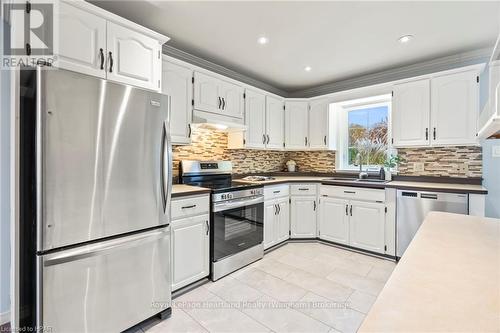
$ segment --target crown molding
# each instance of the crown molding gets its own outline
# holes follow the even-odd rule
[[[199,57],[168,45],[169,44],[164,44],[162,48],[163,54],[167,55],[205,69],[230,78],[258,88],[283,97],[288,97],[288,92],[275,87],[269,84],[248,76],[201,58]]]
[[[309,88],[293,91],[286,91],[273,86],[269,84],[214,63],[168,45],[164,43],[163,48],[164,54],[214,72],[255,87],[286,98],[311,98],[338,92],[401,80],[442,71],[450,70],[456,68],[483,63],[487,63],[492,53],[492,48],[485,48],[469,51],[403,66],[396,67],[343,80],[332,82]]]
[[[348,79],[333,82],[297,91],[289,92],[288,96],[293,97],[310,98],[347,90],[385,83],[410,78],[453,69],[482,63],[487,63],[492,51],[491,47],[482,49],[474,50],[434,59],[372,73]]]

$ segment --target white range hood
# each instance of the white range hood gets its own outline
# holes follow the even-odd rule
[[[243,119],[225,116],[203,111],[193,110],[192,123],[197,125],[197,127],[204,128],[214,129],[224,131],[242,131],[247,129]]]
[[[479,139],[500,138],[500,37],[499,35],[492,55],[488,65],[489,69],[489,76],[488,99],[478,119],[478,135]]]

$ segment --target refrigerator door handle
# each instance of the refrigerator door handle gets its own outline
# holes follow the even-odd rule
[[[98,256],[101,256],[119,249],[134,247],[160,239],[169,235],[167,227],[161,229],[157,229],[147,232],[119,238],[77,248],[73,250],[62,251],[62,253],[56,253],[52,255],[47,255],[47,259],[43,260],[43,266],[46,267]]]
[[[167,197],[168,189],[166,185],[165,172],[165,156],[166,134],[167,136],[166,130],[165,121],[162,126],[161,140],[161,144],[160,149],[161,149],[160,156],[160,172],[161,194],[161,198],[163,210],[164,213],[166,211]]]
[[[166,193],[164,214],[167,215],[168,219],[167,223],[170,224],[170,207],[172,187],[173,178],[172,175],[172,166],[173,162],[172,151],[172,147],[170,133],[169,128],[169,122],[168,120],[164,122],[166,153],[167,160],[163,159],[163,163],[166,163],[166,167],[163,168],[167,170],[167,174],[164,179],[164,181],[166,177]],[[171,98],[169,95],[168,100],[169,118],[171,111]]]

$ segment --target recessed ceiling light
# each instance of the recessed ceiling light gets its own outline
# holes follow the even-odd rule
[[[259,37],[257,41],[259,44],[263,45],[268,43],[269,41],[269,39],[267,37],[263,36],[261,37]]]
[[[412,35],[403,35],[405,36],[401,36],[398,40],[400,43],[404,44],[409,42],[415,37]]]
[[[312,70],[313,69],[309,66],[307,66],[303,69],[308,72]]]

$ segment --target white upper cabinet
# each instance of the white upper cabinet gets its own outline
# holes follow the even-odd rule
[[[311,101],[310,105],[309,118],[309,135],[308,144],[309,148],[314,149],[327,149],[328,147],[329,137],[328,133],[329,125],[329,102],[326,100],[318,100],[316,101]]]
[[[60,11],[59,24],[59,48],[56,61],[54,66],[102,78],[106,77],[105,63],[106,41],[106,20],[98,16],[73,6],[64,2],[60,2],[59,7]]]
[[[222,105],[222,101],[220,97],[220,80],[211,76],[195,71],[194,76],[194,108],[198,110],[215,113],[219,113]]]
[[[350,212],[350,223],[349,244],[352,246],[374,252],[381,253],[385,253],[385,204],[356,201],[351,201]]]
[[[162,92],[170,96],[171,101],[170,120],[170,131],[172,143],[177,144],[189,144],[191,141],[191,131],[190,124],[192,120],[192,81],[193,71],[189,68],[167,61],[163,61],[162,72]]]
[[[349,208],[348,201],[344,199],[326,197],[322,197],[319,210],[319,238],[325,240],[342,244],[349,244],[349,216],[348,218]]]
[[[474,144],[477,142],[476,137],[476,125],[479,112],[479,86],[476,71],[471,71],[437,77],[432,79],[431,86],[431,113],[432,145],[451,145]]]
[[[127,28],[111,22],[107,22],[107,47],[108,51],[106,64],[108,73],[107,77],[111,80],[123,83],[151,89],[161,89],[159,74],[161,71],[161,53],[160,46],[156,40]]]
[[[266,132],[267,140],[266,147],[269,149],[282,149],[284,141],[284,100],[279,98],[267,95],[266,98]]]
[[[221,110],[223,115],[241,119],[243,117],[244,103],[244,99],[243,97],[244,93],[244,89],[243,87],[229,82],[221,81],[220,91],[220,95],[222,102]]]
[[[308,146],[308,101],[285,101],[285,149],[306,149]]]
[[[194,107],[196,110],[214,113],[235,118],[242,119],[244,105],[243,98],[244,88],[240,86],[220,79],[214,76],[199,72],[195,72],[194,79]]]
[[[161,91],[161,45],[166,42],[168,38],[104,10],[85,1],[60,1],[59,28],[59,49],[56,54],[54,66],[118,82],[156,91]]]
[[[246,90],[245,107],[245,123],[248,128],[246,132],[246,148],[265,148],[267,140],[266,131],[266,97],[264,94],[250,90]]]
[[[430,136],[429,127],[430,103],[430,79],[422,80],[399,84],[394,86],[393,90],[392,111],[392,130],[393,144],[395,147],[422,146],[428,145]]]

